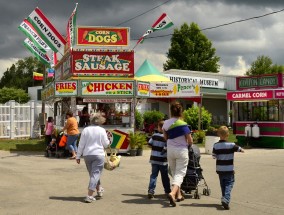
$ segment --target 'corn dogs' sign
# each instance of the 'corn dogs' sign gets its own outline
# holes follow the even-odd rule
[[[88,46],[128,46],[129,44],[129,28],[123,27],[113,27],[109,28],[105,27],[78,27],[77,30],[77,45]]]

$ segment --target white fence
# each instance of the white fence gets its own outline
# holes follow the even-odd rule
[[[40,133],[39,117],[39,113],[41,113],[42,106],[41,101],[30,101],[25,104],[20,104],[12,100],[4,104],[0,104],[0,138],[7,138],[12,139],[26,137],[34,138],[39,137]],[[48,116],[53,116],[53,109],[46,105],[45,109]]]

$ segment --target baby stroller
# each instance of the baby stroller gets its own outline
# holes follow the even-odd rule
[[[45,152],[45,157],[54,157],[56,152],[57,148],[56,138],[54,137],[53,137],[51,142],[47,145]]]
[[[67,135],[62,132],[60,132],[57,137],[56,140],[57,146],[55,154],[56,159],[57,158],[68,157],[70,154],[69,149],[68,151],[66,147],[67,141]]]
[[[211,193],[211,191],[208,186],[202,174],[202,169],[199,162],[200,162],[200,152],[199,148],[195,145],[192,145],[189,149],[189,163],[188,161],[187,171],[183,181],[181,185],[181,189],[183,194],[191,194],[192,191],[194,191],[193,197],[196,199],[200,199],[200,196],[198,191],[198,187],[200,186],[204,187],[203,190],[203,195],[209,196]]]

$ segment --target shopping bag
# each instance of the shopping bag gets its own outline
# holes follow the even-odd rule
[[[105,150],[105,160],[104,167],[106,170],[110,170],[110,171],[115,169],[116,168],[120,165],[121,156],[119,154],[117,157],[116,152],[111,151],[110,156],[109,158],[107,154]]]
[[[59,147],[65,147],[67,142],[67,136],[65,135],[64,134],[61,138],[59,143]]]

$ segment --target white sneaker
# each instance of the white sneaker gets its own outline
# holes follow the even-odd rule
[[[97,195],[98,197],[102,197],[103,196],[104,188],[102,187],[101,186],[98,192],[97,190]]]
[[[85,201],[86,203],[90,203],[94,201],[96,201],[95,197],[91,196],[86,196]]]

